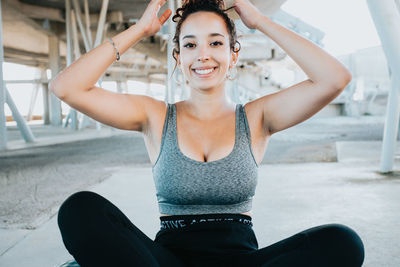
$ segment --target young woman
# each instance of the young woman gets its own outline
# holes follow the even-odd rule
[[[92,192],[84,191],[73,194],[61,206],[58,216],[58,224],[66,247],[81,266],[341,266],[361,266],[364,258],[363,242],[353,230],[343,225],[336,224],[324,225],[305,230],[275,244],[259,249],[251,221],[251,205],[257,181],[257,172],[269,139],[272,134],[302,122],[320,110],[340,94],[351,79],[349,71],[334,58],[316,45],[270,20],[247,0],[234,0],[234,8],[246,26],[261,31],[283,48],[308,75],[309,79],[276,93],[264,96],[248,103],[233,105],[225,96],[225,81],[234,71],[239,49],[234,24],[225,13],[223,1],[214,0],[186,0],[173,18],[177,23],[174,56],[190,90],[190,98],[170,105],[147,96],[113,93],[94,86],[95,83],[116,58],[116,51],[122,54],[141,39],[155,34],[172,13],[168,10],[158,18],[158,12],[167,0],[152,0],[138,23],[89,52],[59,74],[51,83],[50,88],[55,95],[72,107],[100,122],[117,128],[142,132],[151,162],[160,210],[161,228],[153,241],[134,226],[124,214],[108,200]]]

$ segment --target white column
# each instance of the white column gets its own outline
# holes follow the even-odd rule
[[[44,82],[42,84],[42,88],[43,106],[43,123],[44,125],[48,125],[50,124],[49,107],[49,96],[48,98],[49,93],[49,89],[48,87],[49,83],[48,81],[46,69],[44,69],[41,76]]]
[[[73,61],[73,54],[74,54],[72,46],[72,36],[73,32],[72,25],[72,17],[70,0],[66,0],[65,3],[65,7],[66,7],[65,11],[66,23],[65,21],[66,27],[66,39],[67,47],[66,66],[67,66],[71,65]],[[78,130],[78,126],[77,111],[71,107],[64,124],[63,127],[67,127],[68,125],[68,120],[71,119],[71,129]],[[86,0],[85,2],[85,6],[87,4]]]
[[[103,37],[105,36],[107,31],[105,30],[107,29],[106,22],[106,16],[108,8],[109,0],[103,0],[102,2],[102,6],[100,12],[97,30],[95,41],[93,48],[99,46],[102,41]],[[95,120],[96,124],[96,129],[99,130],[101,129],[101,123]],[[98,81],[97,85],[102,88],[102,76]]]
[[[236,104],[241,103],[240,96],[238,80],[236,79],[232,81],[231,82],[232,93],[234,98],[233,100]]]
[[[122,84],[120,79],[119,78],[116,82],[117,90],[118,93],[123,93]]]
[[[176,83],[174,80],[172,75],[174,66],[174,59],[172,55],[172,52],[174,47],[173,38],[175,31],[175,24],[172,20],[172,14],[168,21],[168,26],[169,36],[167,48],[168,68],[167,81],[165,101],[168,103],[174,103],[176,87]],[[175,1],[171,1],[168,1],[169,5],[169,10],[170,8],[174,14],[175,8]]]
[[[151,85],[150,87],[151,83],[151,79],[149,77],[146,84],[146,90],[145,94],[148,96],[152,96],[151,89]]]
[[[104,31],[105,23],[109,0],[103,0],[99,18],[98,25],[94,47],[98,46],[101,43]]]
[[[54,79],[60,70],[60,61],[59,42],[59,38],[56,36],[49,36],[49,58],[51,74],[51,79]],[[50,115],[50,121],[51,125],[55,126],[62,125],[62,121],[61,102],[54,94],[49,92]]]
[[[389,66],[391,71],[392,87],[389,96],[387,110],[384,133],[382,150],[380,172],[385,173],[389,172],[393,169],[395,146],[396,148],[396,138],[399,120],[399,96],[400,84],[399,80],[400,72],[400,55],[399,51],[400,43],[400,13],[397,7],[395,0],[367,0],[368,6],[382,44],[383,49]]]
[[[392,89],[390,90],[388,100],[386,112],[385,126],[384,129],[382,151],[381,156],[380,172],[385,173],[391,172],[393,168],[395,152],[397,140],[396,140],[398,129],[399,124],[400,106],[400,80],[397,76],[392,73],[391,77],[392,85]]]
[[[91,48],[87,35],[85,28],[82,21],[82,14],[79,2],[78,0],[72,0],[73,2],[72,1],[74,8],[76,21],[77,21],[79,28],[81,32],[81,35],[83,39],[86,52],[88,52]]]
[[[35,139],[30,129],[25,120],[18,110],[5,85],[5,83],[3,80],[3,87],[5,88],[6,98],[6,102],[10,109],[12,113],[13,118],[16,122],[19,130],[22,136],[26,142],[35,142]]]
[[[90,27],[90,20],[89,11],[88,0],[84,0],[84,3],[85,19],[86,28],[89,44],[92,48],[93,47],[92,34]]]
[[[6,95],[3,77],[3,65],[4,59],[3,52],[2,31],[2,21],[1,0],[0,3],[0,150],[2,150],[6,149],[8,139],[7,136],[5,110],[4,108],[6,99]]]
[[[2,66],[4,61],[3,49],[2,34],[2,27],[1,6],[0,2],[0,150],[6,150],[7,146],[6,119],[4,109],[4,104],[7,103],[12,113],[13,118],[17,123],[18,128],[22,136],[26,142],[34,142],[35,139],[30,129],[25,120],[18,110],[8,91],[3,78],[3,70]]]
[[[128,93],[128,81],[126,76],[124,75],[122,80],[121,81],[122,93]]]
[[[35,105],[39,90],[41,89],[41,82],[39,82],[34,85],[31,95],[30,103],[27,116],[27,119],[26,119],[28,122],[32,120],[33,114],[34,109]],[[41,79],[41,76],[42,70],[38,68],[36,68],[35,71],[35,78]]]

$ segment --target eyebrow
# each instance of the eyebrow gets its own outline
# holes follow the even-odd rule
[[[212,33],[208,35],[211,37],[220,36],[225,37],[223,34],[217,33]],[[193,35],[187,35],[183,37],[182,40],[186,38],[195,38],[195,36]]]

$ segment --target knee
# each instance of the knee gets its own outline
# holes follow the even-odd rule
[[[336,238],[337,246],[341,246],[341,250],[343,251],[344,256],[344,260],[349,262],[348,266],[361,266],[364,260],[364,246],[362,241],[360,237],[354,230],[347,226],[339,224],[332,225],[332,233]]]
[[[79,222],[86,221],[85,217],[86,218],[90,217],[95,210],[98,205],[96,205],[102,197],[96,193],[88,191],[81,191],[73,194],[66,199],[61,205],[58,212],[58,224],[61,228],[62,225],[72,224],[69,222],[76,221],[74,222],[81,221]]]
[[[326,250],[320,255],[325,255],[327,258],[324,260],[332,262],[333,266],[347,266],[352,267],[361,266],[364,260],[364,246],[362,241],[358,234],[352,229],[347,226],[340,224],[332,224],[326,225],[321,229],[320,235],[315,235],[315,237],[309,237],[312,239],[317,240],[318,238],[317,244],[319,244],[319,248]]]

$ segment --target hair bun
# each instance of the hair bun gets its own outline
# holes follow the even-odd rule
[[[182,0],[182,7],[192,5],[208,5],[215,6],[215,7],[220,9],[223,10],[225,9],[225,5],[224,0]]]

